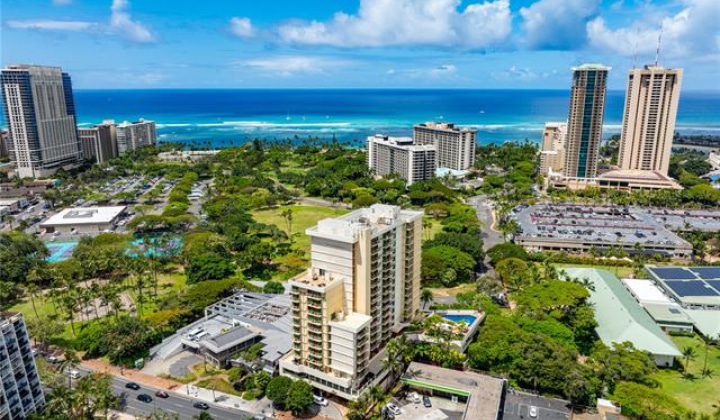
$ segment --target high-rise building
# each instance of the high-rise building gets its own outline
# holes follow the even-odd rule
[[[395,174],[406,181],[409,186],[415,182],[432,179],[435,173],[436,165],[436,147],[432,145],[413,145],[413,138],[403,137],[391,137],[379,135],[367,137],[367,152],[368,166],[376,175],[381,176]]]
[[[10,133],[10,152],[16,164],[19,176],[36,178],[50,176],[59,168],[65,168],[78,164],[81,158],[81,149],[76,127],[75,109],[70,76],[58,67],[49,67],[30,65],[11,65],[1,71],[0,79],[5,110],[5,117]]]
[[[311,237],[311,265],[307,272],[290,281],[293,316],[293,351],[280,361],[280,374],[308,380],[313,386],[346,399],[356,399],[365,389],[380,382],[388,374],[379,367],[386,343],[403,325],[414,320],[419,309],[422,220],[423,212],[404,210],[396,206],[376,204],[353,212],[336,219],[325,219],[305,232]]]
[[[565,152],[564,175],[568,177],[594,178],[597,173],[597,168],[603,123],[607,76],[610,68],[597,64],[584,64],[573,69],[573,78],[571,91]]]
[[[619,167],[624,170],[638,170],[657,171],[664,175],[668,174],[671,151],[681,87],[682,69],[671,69],[654,66],[646,66],[641,69],[633,69],[629,72],[618,160]]]
[[[83,158],[99,163],[105,162],[117,156],[117,127],[113,121],[109,120],[90,128],[79,128],[78,132],[81,142],[83,154]]]
[[[9,136],[9,132],[5,130],[0,130],[0,158],[4,158],[9,156],[9,143],[10,139]]]
[[[156,126],[154,121],[147,121],[141,118],[138,122],[129,122],[125,121],[117,126],[117,151],[120,156],[125,152],[156,144]]]
[[[476,130],[465,128],[460,128],[451,123],[445,123],[428,122],[421,124],[414,125],[414,136],[415,144],[420,145],[434,145],[437,150],[436,154],[437,158],[437,167],[442,168],[447,168],[455,170],[468,170],[474,165],[477,134]]]
[[[25,323],[21,314],[17,313],[11,314],[5,313],[0,316],[0,332],[2,336],[0,343],[0,379],[2,383],[0,390],[0,418],[13,420],[26,418],[30,414],[38,412],[44,405],[44,396],[33,354],[29,343],[29,339]]]
[[[565,145],[567,133],[567,124],[558,122],[546,122],[543,132],[542,147],[540,157],[540,170],[542,175],[549,175],[550,171],[557,172],[562,172],[565,161]]]

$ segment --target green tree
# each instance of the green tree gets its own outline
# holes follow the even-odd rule
[[[263,291],[264,293],[275,294],[282,294],[286,291],[282,283],[277,282],[273,281],[268,281],[263,287]]]
[[[293,383],[293,380],[287,377],[283,376],[277,376],[271,379],[266,388],[266,396],[275,404],[281,408],[285,406],[285,402],[288,396],[289,391]]]
[[[695,360],[697,356],[697,349],[693,346],[685,346],[682,350],[682,355],[684,359],[683,367],[683,371],[687,377],[690,362]]]
[[[496,266],[496,270],[502,281],[505,288],[510,289],[519,290],[526,284],[527,284],[530,277],[528,264],[521,260],[516,258],[508,258],[499,262]]]
[[[615,400],[622,406],[622,414],[634,418],[660,420],[675,420],[687,413],[685,411],[674,397],[658,389],[651,388],[644,385],[630,382],[620,382],[617,386],[614,394]]]
[[[297,380],[289,387],[286,400],[285,401],[285,407],[290,410],[291,410],[294,415],[299,415],[312,405],[313,401],[314,401],[312,387],[306,382],[301,380]]]
[[[516,258],[525,261],[529,259],[527,252],[520,246],[510,243],[502,243],[504,244],[499,244],[492,247],[486,252],[489,257],[492,265],[495,266],[501,261],[508,258]]]
[[[229,277],[235,273],[235,267],[226,259],[220,256],[212,254],[206,254],[195,257],[191,260],[187,268],[187,275],[188,283],[192,284],[207,280],[219,280]]]
[[[423,250],[422,277],[428,281],[440,281],[448,269],[453,269],[457,275],[457,280],[463,282],[468,281],[476,264],[475,260],[468,254],[455,248],[445,245],[440,245]]]
[[[421,292],[420,299],[423,305],[423,309],[425,309],[427,304],[433,301],[434,297],[433,293],[430,289],[424,288]]]

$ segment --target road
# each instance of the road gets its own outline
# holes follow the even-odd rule
[[[141,385],[141,389],[137,391],[125,387],[128,381],[113,376],[112,385],[113,390],[117,395],[125,396],[124,401],[125,405],[122,411],[135,416],[148,415],[159,409],[167,413],[178,415],[180,420],[190,420],[199,414],[202,410],[193,407],[193,403],[201,400],[195,399],[177,392],[172,392],[168,391],[169,398],[157,398],[154,393],[160,389]],[[220,420],[238,420],[248,418],[253,418],[270,420],[270,417],[265,417],[237,409],[233,409],[217,406],[219,405],[209,404],[211,408],[206,411],[214,418]],[[149,403],[145,403],[137,399],[137,395],[145,393],[151,396],[154,400]],[[84,369],[79,369],[83,374],[87,374],[91,371]]]
[[[494,223],[493,214],[493,204],[485,194],[468,198],[468,204],[474,207],[479,221],[483,224],[481,238],[483,241],[483,249],[486,251],[496,245],[505,242],[501,233],[492,229]],[[487,256],[479,274],[494,274],[494,271],[490,264],[489,258]]]

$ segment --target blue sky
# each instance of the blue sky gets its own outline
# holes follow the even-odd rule
[[[2,0],[1,13],[2,65],[19,62],[61,66],[72,75],[76,88],[286,88],[318,87],[381,88],[404,87],[439,88],[569,88],[570,67],[583,62],[599,62],[612,66],[610,88],[623,89],[628,68],[654,61],[658,33],[662,27],[661,65],[685,68],[684,89],[720,89],[720,0],[492,0],[488,1],[434,0],[237,0],[233,1],[147,0]]]

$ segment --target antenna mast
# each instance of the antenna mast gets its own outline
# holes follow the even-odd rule
[[[662,35],[662,26],[661,26],[658,37],[658,41],[657,45],[655,61],[655,67],[659,66],[658,65],[660,52]]]

